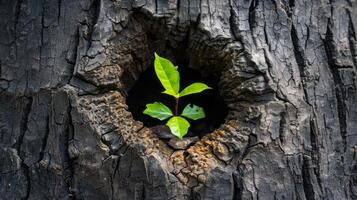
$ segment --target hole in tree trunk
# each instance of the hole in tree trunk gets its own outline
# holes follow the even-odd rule
[[[180,90],[181,90],[190,84],[196,82],[202,82],[213,88],[212,90],[206,90],[200,93],[190,95],[180,98],[179,105],[179,115],[187,104],[192,103],[198,106],[203,107],[206,115],[206,117],[195,121],[188,119],[191,125],[186,136],[188,137],[197,136],[201,137],[211,132],[216,129],[222,124],[223,124],[228,112],[227,107],[223,99],[218,92],[218,78],[212,75],[208,75],[202,76],[200,72],[190,68],[185,65],[179,65],[180,81]],[[139,78],[134,85],[129,91],[126,100],[127,105],[135,120],[143,122],[146,127],[152,127],[158,125],[164,125],[168,120],[160,121],[142,113],[147,103],[160,102],[164,103],[166,105],[174,112],[175,106],[175,101],[174,97],[161,93],[164,89],[158,79],[155,73],[154,67],[150,66],[148,69],[141,73]],[[175,65],[178,64],[174,62]]]

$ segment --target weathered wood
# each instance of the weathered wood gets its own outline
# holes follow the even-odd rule
[[[356,41],[357,3],[351,0],[263,0],[192,0],[32,0],[1,0],[0,6],[0,199],[211,199],[357,199],[357,45]],[[176,62],[186,62],[191,67],[220,77],[219,90],[229,108],[229,114],[221,127],[185,150],[174,150],[140,122],[134,120],[125,103],[126,94],[138,78],[141,72],[152,65],[154,50]]]

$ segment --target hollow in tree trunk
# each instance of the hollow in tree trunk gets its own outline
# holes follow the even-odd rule
[[[350,0],[263,0],[169,0],[1,0],[0,6],[0,199],[16,199],[205,199],[357,199],[357,46],[356,39],[357,17],[357,2]],[[134,118],[127,105],[126,98],[142,72],[152,67],[154,51],[183,67],[189,67],[218,78],[218,90],[228,107],[228,113],[223,124],[186,149],[176,151],[156,136],[153,130]]]

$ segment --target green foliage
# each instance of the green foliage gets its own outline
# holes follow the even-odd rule
[[[197,120],[205,117],[205,114],[203,108],[200,107],[193,104],[188,104],[184,109],[181,115],[185,117],[193,120]]]
[[[173,115],[172,111],[168,107],[163,104],[159,102],[153,102],[155,103],[148,104],[147,103],[146,108],[143,113],[148,115],[154,118],[156,118],[160,120],[164,120],[172,116],[174,116]]]
[[[179,93],[179,97],[181,97],[192,94],[197,93],[199,93],[207,89],[212,89],[212,88],[207,86],[206,84],[197,82],[198,83],[194,83],[188,86],[183,90]]]
[[[184,109],[180,117],[177,112],[178,108],[179,98],[185,96],[192,94],[199,93],[207,89],[212,89],[212,88],[203,83],[196,82],[188,86],[180,92],[180,76],[176,66],[169,60],[159,56],[155,52],[155,60],[154,64],[156,74],[161,83],[165,90],[162,92],[174,97],[176,102],[175,117],[169,108],[162,103],[158,102],[151,103],[146,105],[146,108],[143,113],[160,120],[164,120],[170,118],[166,124],[170,129],[172,133],[180,139],[187,134],[190,124],[184,117],[189,119],[196,120],[204,118],[205,114],[203,108],[192,104],[188,104]]]
[[[185,119],[179,116],[175,116],[171,118],[170,119],[166,124],[170,129],[172,133],[180,139],[182,139],[185,134],[186,136],[187,131],[190,126],[189,122]]]
[[[179,82],[180,80],[179,73],[176,67],[170,61],[166,59],[161,57],[155,53],[155,64],[154,62],[155,67],[155,71],[158,78],[162,84],[165,89],[164,93],[173,96],[177,98],[179,94]]]

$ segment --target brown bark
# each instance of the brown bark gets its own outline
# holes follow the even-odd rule
[[[351,0],[275,0],[199,0],[111,0],[16,0],[2,0],[0,6],[0,199],[308,199],[357,199],[357,193],[357,67],[357,45],[356,41],[357,3]],[[229,108],[229,113],[224,124],[218,129],[204,137],[186,150],[173,150],[140,122],[134,120],[125,102],[126,95],[142,71],[152,66],[154,51],[176,62],[185,60],[191,68],[220,77],[219,90]]]

